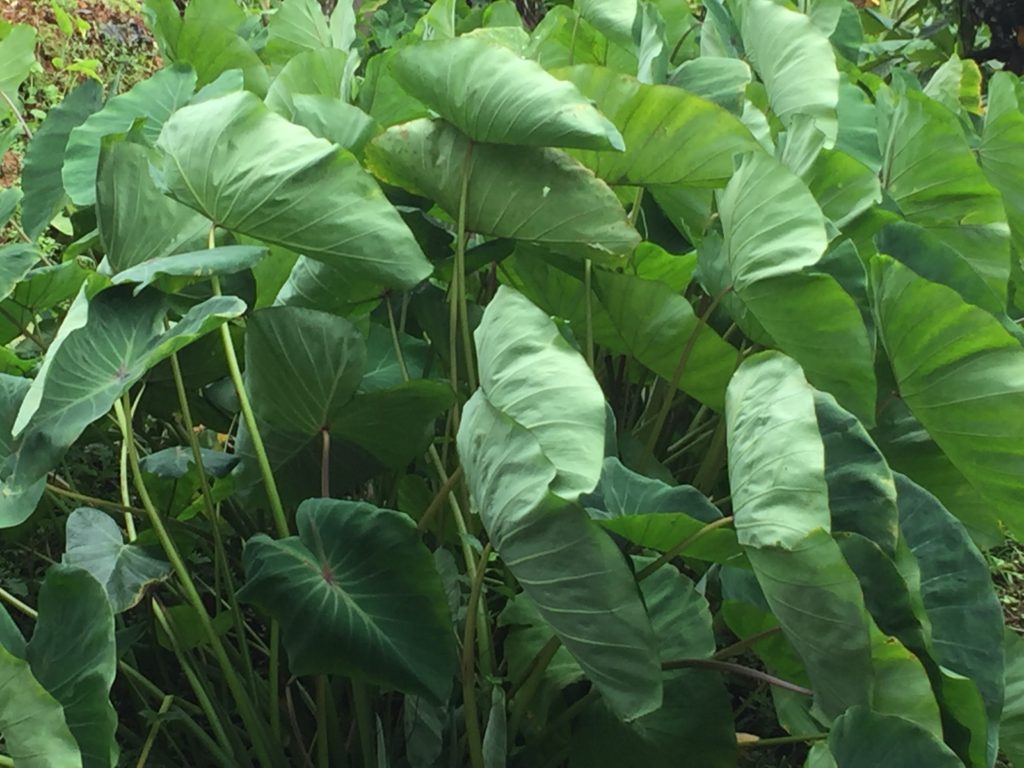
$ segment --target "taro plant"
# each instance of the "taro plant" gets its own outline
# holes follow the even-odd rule
[[[122,94],[86,81],[49,114],[28,145],[21,186],[0,208],[21,238],[0,248],[0,527],[0,764],[22,766],[571,766],[994,766],[1001,756],[1024,766],[1024,643],[1006,629],[982,550],[1024,534],[1024,352],[1018,292],[1024,248],[1024,85],[1010,73],[984,71],[953,55],[936,67],[872,62],[869,18],[846,0],[788,4],[764,0],[707,0],[696,15],[683,3],[584,0],[552,7],[528,29],[508,0],[477,7],[441,0],[406,25],[372,16],[382,5],[287,0],[247,12],[231,0],[145,0],[165,67]],[[0,90],[13,113],[22,69],[0,58]],[[38,239],[57,234],[59,251],[43,259]]]

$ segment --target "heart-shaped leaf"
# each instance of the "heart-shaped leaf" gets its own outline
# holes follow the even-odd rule
[[[243,557],[247,580],[239,595],[240,600],[255,603],[281,623],[283,640],[293,674],[341,673],[444,701],[450,689],[455,667],[455,647],[443,589],[429,551],[420,541],[413,521],[400,513],[377,508],[365,503],[327,499],[310,499],[300,505],[296,518],[300,536],[276,541],[261,534],[247,541]]]

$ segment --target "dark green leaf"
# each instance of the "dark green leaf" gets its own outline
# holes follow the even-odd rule
[[[275,541],[262,534],[248,540],[243,556],[247,580],[238,597],[257,604],[281,623],[283,640],[293,674],[341,673],[365,678],[382,685],[424,695],[441,702],[447,698],[455,668],[455,648],[443,590],[428,549],[420,542],[413,521],[400,513],[357,502],[313,498],[301,504],[296,517],[300,536]]]

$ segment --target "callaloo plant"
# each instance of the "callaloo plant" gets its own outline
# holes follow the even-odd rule
[[[87,81],[53,109],[28,143],[21,188],[0,195],[14,240],[0,248],[0,527],[0,764],[28,768],[113,765],[446,767],[787,766],[992,768],[1003,757],[1024,766],[1024,643],[1005,626],[982,550],[1024,534],[1024,352],[1018,292],[1024,248],[1024,87],[1013,74],[983,70],[929,40],[901,59],[900,20],[841,1],[710,0],[694,13],[683,3],[582,0],[522,19],[514,3],[338,3],[329,16],[315,0],[287,0],[248,12],[231,0],[145,0],[164,68],[121,94]],[[0,90],[15,133],[27,31],[0,29]]]

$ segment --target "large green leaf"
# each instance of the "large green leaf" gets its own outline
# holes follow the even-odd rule
[[[902,476],[897,476],[900,529],[920,569],[920,593],[923,606],[930,622],[935,661],[943,667],[967,678],[976,684],[984,702],[989,721],[989,765],[995,760],[999,720],[1003,704],[1004,661],[1003,656],[1003,614],[985,559],[971,541],[966,531],[929,492]]]
[[[160,361],[244,311],[246,305],[235,297],[216,297],[192,308],[171,330],[164,330],[165,299],[151,293],[134,298],[130,289],[112,287],[87,302],[82,294],[68,313],[40,371],[23,402],[13,429],[19,441],[4,471],[7,488],[17,492],[34,487],[89,424],[106,414],[120,395]]]
[[[178,17],[167,26],[175,28],[172,57],[174,61],[189,64],[196,72],[199,86],[204,86],[217,80],[222,74],[231,70],[242,70],[247,89],[263,96],[267,89],[268,76],[263,63],[249,42],[238,34],[247,17],[243,9],[231,0],[192,0],[185,8],[183,23]],[[170,11],[177,17],[177,9]]]
[[[121,613],[135,606],[143,598],[146,587],[166,578],[171,572],[170,564],[153,556],[137,544],[126,544],[118,524],[105,512],[85,507],[75,510],[66,521],[64,564],[88,571],[103,587],[114,613]]]
[[[21,105],[18,93],[20,85],[28,76],[35,62],[36,29],[28,24],[19,24],[12,26],[6,24],[0,30],[0,95],[0,117],[10,117],[11,107],[20,112]]]
[[[955,467],[992,506],[992,512],[1018,537],[1024,532],[1024,521],[1019,510],[1024,454],[1021,441],[1024,431],[1022,373],[1024,369],[1024,349],[990,313],[966,303],[953,289],[925,280],[889,257],[881,256],[872,261],[872,284],[879,331],[891,364],[899,395]]]
[[[818,430],[814,394],[798,365],[779,353],[762,353],[745,361],[734,376],[727,393],[726,409],[729,471],[736,530],[772,611],[801,657],[815,689],[820,708],[831,717],[854,704],[869,702],[872,676],[869,626],[859,584],[831,536],[824,446]]]
[[[738,352],[705,323],[700,322],[689,301],[659,281],[642,279],[631,275],[601,271],[595,272],[593,281],[595,294],[615,326],[621,340],[621,348],[669,382],[673,379],[683,354],[690,344],[687,360],[679,381],[680,388],[719,411],[724,404],[724,391],[738,358]]]
[[[338,416],[330,426],[330,485],[335,490],[353,490],[382,470],[401,468],[425,452],[434,437],[436,419],[450,408],[454,399],[451,389],[442,382],[415,380],[392,388],[357,395],[337,411]],[[322,435],[319,431],[312,435],[272,428],[269,424],[261,423],[260,428],[285,503],[294,504],[319,493],[321,485]],[[262,481],[247,431],[243,427],[239,433],[236,450],[241,459],[235,487],[244,494],[259,486]]]
[[[573,6],[579,15],[608,37],[626,45],[631,45],[634,40],[634,23],[636,19],[638,8],[637,0],[576,0]]]
[[[682,63],[670,76],[668,83],[715,103],[737,116],[742,113],[746,90],[752,79],[751,69],[748,64],[740,59],[710,56],[702,56]]]
[[[623,136],[572,84],[558,80],[533,61],[522,58],[509,49],[472,37],[460,37],[449,40],[439,40],[406,47],[392,60],[392,74],[408,92],[453,124],[475,142],[537,146],[578,147],[596,149],[624,149]]]
[[[173,112],[188,102],[196,85],[195,73],[189,67],[174,67],[161,70],[149,78],[140,82],[127,92],[109,99],[104,106],[71,131],[67,144],[62,171],[64,189],[74,204],[81,207],[92,205],[96,199],[97,170],[103,137],[128,132],[137,119],[144,118],[142,132],[148,142],[155,141],[163,125]]]
[[[656,710],[661,702],[661,676],[653,633],[634,582],[615,545],[574,502],[581,493],[591,492],[599,480],[604,450],[605,405],[602,393],[585,362],[564,340],[548,317],[517,292],[503,286],[488,307],[476,334],[481,388],[466,405],[458,435],[459,451],[476,508],[495,548],[618,717],[630,720]]]
[[[343,91],[349,56],[345,52],[334,49],[321,49],[302,52],[289,61],[271,85],[266,98],[266,103],[269,108],[287,118],[292,118],[295,111],[294,98],[300,95],[318,95],[340,101],[344,99]]]
[[[74,90],[62,101],[47,113],[47,117],[34,135],[26,151],[21,177],[24,196],[22,203],[22,225],[29,237],[36,238],[43,232],[64,201],[65,195],[61,169],[71,132],[99,109],[102,103],[102,88],[96,81],[89,79]]]
[[[828,37],[817,28],[809,17],[770,0],[743,0],[738,5],[742,13],[740,25],[743,45],[755,70],[764,83],[772,110],[788,127],[798,114],[812,117],[815,127],[824,135],[826,147],[831,147],[836,141],[839,126],[836,111],[839,98],[839,77],[833,49]]]
[[[157,145],[167,154],[162,180],[171,195],[222,227],[273,243],[365,276],[372,276],[394,287],[410,287],[428,276],[431,268],[399,215],[351,154],[274,114],[249,92],[236,92],[179,110],[165,125]]]
[[[749,131],[738,119],[716,104],[676,87],[644,84],[634,78],[619,74],[607,68],[581,65],[555,73],[574,84],[605,113],[622,133],[625,143],[625,152],[577,151],[571,152],[598,176],[613,185],[682,185],[702,187],[721,186],[733,174],[733,156],[754,150],[757,146]]]
[[[919,92],[908,91],[899,101],[880,136],[883,149],[882,184],[908,220],[929,229],[958,251],[999,298],[1005,298],[1009,273],[1009,236],[1002,196],[988,181],[978,164],[956,117],[948,109]]]
[[[963,768],[961,761],[942,742],[919,725],[898,716],[878,714],[862,706],[853,708],[835,721],[829,739],[829,747],[835,758],[838,768],[918,768],[925,765],[931,768]]]
[[[762,353],[746,361],[735,373],[727,393],[726,409],[730,483],[739,542],[746,547],[765,548],[769,547],[792,548],[814,529],[830,530],[830,515],[825,468],[825,452],[816,417],[814,394],[800,369],[791,359],[776,353]]]
[[[1024,113],[1017,95],[1015,80],[1009,72],[998,72],[993,75],[988,85],[988,104],[981,144],[978,148],[978,154],[983,171],[989,182],[1002,193],[1015,251],[1018,258],[1024,255]]]
[[[102,585],[85,570],[58,564],[48,570],[39,594],[39,617],[31,639],[27,646],[27,659],[38,681],[63,705],[68,727],[81,749],[83,768],[112,768],[116,765],[119,751],[114,737],[117,726],[117,716],[110,700],[110,690],[115,677],[117,664],[113,614]]]
[[[356,392],[363,375],[366,353],[363,337],[350,323],[334,315],[295,307],[273,307],[256,312],[247,323],[246,346],[246,386],[250,391],[259,417],[278,429],[311,436],[333,427],[334,423],[344,418],[344,407]]]
[[[377,508],[365,503],[327,499],[309,499],[297,511],[298,536],[276,541],[260,534],[246,542],[243,558],[247,579],[238,597],[244,601],[255,603],[281,623],[283,640],[293,674],[342,673],[429,697],[439,702],[447,699],[455,669],[455,647],[442,584],[428,549],[421,543],[412,520],[398,512]]]
[[[5,751],[19,768],[82,768],[83,762],[78,746],[68,727],[61,704],[38,682],[28,664],[0,644],[0,735],[4,737]]]
[[[817,421],[825,451],[825,472],[832,530],[859,533],[875,543],[891,557],[895,554],[899,533],[899,517],[895,479],[883,456],[862,425],[854,417],[839,406],[833,397],[826,393],[816,392],[814,396]]]
[[[446,123],[422,119],[390,128],[371,142],[365,151],[371,168],[383,180],[434,200],[454,218],[458,215],[464,174],[467,174],[465,218],[467,229],[478,233],[539,243],[561,252],[578,253],[589,256],[618,255],[630,252],[640,240],[614,193],[592,173],[560,150],[547,148],[522,148],[511,152],[502,146],[472,143],[465,135]]]
[[[827,245],[824,216],[810,192],[798,177],[765,153],[752,153],[745,156],[727,186],[718,196],[718,206],[722,220],[724,237],[724,256],[729,262],[733,289],[742,296],[745,289],[764,279],[792,274],[819,261]]]
[[[271,18],[267,26],[268,36],[266,50],[266,57],[270,62],[287,61],[305,51],[317,50],[334,47],[335,39],[321,6],[314,0],[286,0]],[[338,11],[347,4],[339,3]]]
[[[795,358],[806,370],[810,381],[835,395],[841,404],[867,423],[873,423],[876,384],[873,363],[874,349],[856,303],[830,275],[808,269],[819,263],[827,243],[824,215],[806,186],[796,175],[765,153],[747,154],[718,200],[724,236],[721,256],[731,277],[731,289],[781,349]]]
[[[159,157],[154,150],[128,140],[103,140],[96,189],[96,207],[99,233],[106,255],[106,265],[113,274],[174,254],[185,248],[203,246],[211,225],[208,219],[161,193],[150,176],[150,163]]]
[[[999,745],[1004,754],[1009,758],[1013,765],[1024,764],[1024,640],[1015,630],[1006,628],[1004,637],[1005,659],[1005,700],[1000,722]]]
[[[531,434],[554,467],[556,474],[551,486],[552,493],[572,501],[595,488],[600,477],[604,452],[605,410],[603,395],[582,357],[568,344],[548,317],[518,292],[503,286],[487,309],[474,335],[479,356],[481,391],[491,404]],[[535,397],[544,398],[544,407],[538,407]]]

